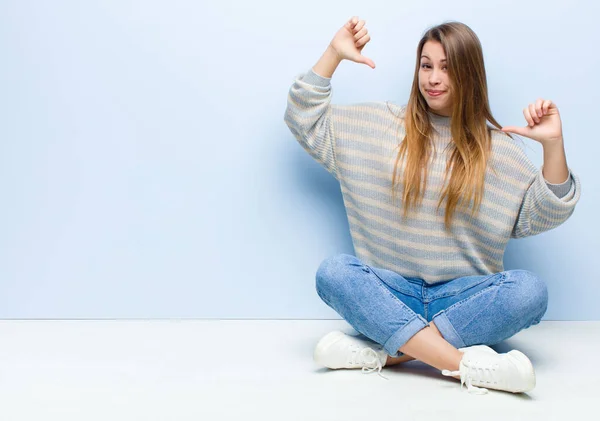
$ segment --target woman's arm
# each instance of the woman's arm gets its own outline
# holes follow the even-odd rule
[[[374,68],[372,60],[361,55],[361,51],[370,39],[363,19],[359,21],[357,17],[353,17],[338,31],[317,63],[307,72],[297,76],[289,91],[284,121],[304,149],[337,178],[338,178],[335,154],[334,114],[335,108],[331,103],[332,93],[331,78],[341,61],[345,59],[366,64]],[[350,109],[354,107],[344,107]]]
[[[545,180],[553,184],[560,184],[565,183],[568,179],[570,174],[567,165],[564,144],[561,137],[560,141],[553,144],[545,144],[543,147],[543,154],[544,160],[543,175]]]
[[[573,212],[581,193],[580,181],[569,169],[567,165],[562,132],[562,125],[558,109],[552,101],[539,99],[523,110],[524,116],[528,124],[526,127],[503,127],[503,131],[525,136],[541,143],[544,151],[544,162],[542,170],[536,172],[532,164],[523,155],[523,161],[530,167],[529,171],[532,175],[532,181],[523,198],[521,208],[511,236],[515,238],[519,238],[538,234],[556,227],[568,219]],[[554,194],[555,190],[564,190],[569,186],[566,194]],[[550,188],[549,183],[557,185]]]
[[[341,62],[342,61],[337,54],[330,45],[328,47],[319,60],[312,69],[317,74],[326,78],[331,78],[333,74]]]

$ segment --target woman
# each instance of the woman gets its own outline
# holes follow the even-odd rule
[[[300,144],[340,182],[356,256],[338,255],[326,259],[316,272],[317,295],[366,338],[331,332],[320,340],[313,355],[317,362],[329,368],[360,368],[368,372],[416,358],[467,384],[469,392],[486,393],[488,388],[518,393],[533,390],[536,376],[530,360],[517,349],[501,355],[489,347],[540,321],[547,308],[547,289],[543,280],[527,270],[503,270],[503,254],[509,239],[535,235],[556,227],[569,218],[580,196],[580,180],[566,164],[559,111],[551,101],[540,99],[523,110],[528,127],[502,127],[490,113],[482,48],[477,35],[463,23],[449,22],[429,29],[418,44],[414,78],[408,105],[400,106],[387,102],[368,102],[350,105],[331,105],[331,76],[343,59],[375,67],[374,62],[360,53],[370,39],[364,21],[354,17],[339,30],[316,65],[307,72],[297,76],[289,92],[285,121]],[[532,138],[543,145],[544,165],[538,170],[509,132]]]

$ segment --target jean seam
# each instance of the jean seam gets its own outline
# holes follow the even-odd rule
[[[367,265],[364,266],[370,269],[369,270],[380,282],[386,284],[384,285],[389,285],[369,266]],[[407,292],[396,290],[399,292],[417,299],[421,298],[409,292]],[[391,295],[397,300],[403,304],[407,305],[404,303],[400,300],[382,285],[379,285],[382,287]],[[395,289],[391,287],[390,285],[390,288]]]
[[[482,294],[483,293],[494,287],[499,287],[504,281],[506,277],[506,275],[503,271],[501,274],[501,280],[497,283],[492,284],[487,287],[468,297],[467,297],[444,310],[446,313],[455,307]]]
[[[415,312],[405,303],[389,291],[382,283],[384,283],[377,274],[376,274],[369,268],[369,273],[375,275],[376,280],[375,284],[397,302],[403,306],[414,315],[419,315]],[[329,306],[331,307],[330,302],[322,296],[318,289],[316,291],[318,296]]]
[[[454,346],[458,348],[466,346],[466,345],[462,337],[458,332],[454,326],[450,321],[444,309],[435,315],[432,319],[434,323],[436,318],[438,322],[436,326],[442,335],[442,337]],[[442,332],[446,325],[452,330],[452,334],[461,342],[455,345],[451,343],[451,339],[444,336]],[[440,318],[446,322],[438,325]]]
[[[479,282],[478,282],[460,290],[460,291],[452,293],[448,293],[438,296],[437,295],[434,299],[430,300],[430,302],[435,300],[453,296],[458,295],[469,289],[477,286],[493,277],[497,275],[499,273],[494,273],[484,278]],[[504,279],[504,272],[501,272],[501,273]]]
[[[396,301],[406,308],[408,310],[415,315],[419,315],[415,312],[405,303],[389,291],[382,283],[386,284],[385,283],[371,268],[369,268],[369,272],[374,275],[377,281],[376,284],[378,287],[384,291]],[[369,266],[364,265],[367,267]]]

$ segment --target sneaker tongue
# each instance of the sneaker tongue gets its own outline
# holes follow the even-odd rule
[[[358,356],[360,360],[360,362],[366,365],[372,365],[376,360],[375,351],[370,348],[363,348],[363,349],[359,351],[359,355]]]
[[[364,366],[373,367],[378,365],[381,360],[380,353],[376,350],[372,348],[368,347],[359,351],[357,357],[359,362]]]
[[[349,350],[348,357],[349,363],[355,366],[358,365],[371,367],[376,366],[380,363],[382,367],[387,361],[387,353],[379,343],[353,336],[348,336],[346,337],[349,342],[346,349]]]
[[[468,375],[471,379],[473,385],[478,386],[486,386],[486,381],[490,381],[494,375],[494,367],[502,363],[502,357],[495,353],[489,353],[489,352],[473,350],[468,352],[464,362],[464,364],[469,370]]]

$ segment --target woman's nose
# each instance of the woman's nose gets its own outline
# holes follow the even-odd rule
[[[430,78],[430,83],[433,84],[439,84],[440,82],[440,77],[439,73],[438,73],[434,71],[434,72],[431,73]]]

